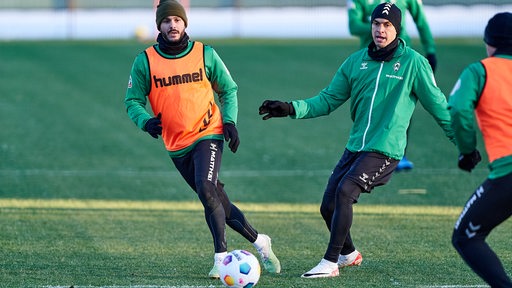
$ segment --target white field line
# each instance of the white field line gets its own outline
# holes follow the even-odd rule
[[[147,177],[180,177],[179,173],[173,169],[165,170],[144,170],[142,171],[121,169],[117,170],[84,170],[62,169],[0,169],[0,177],[24,177],[35,176],[56,177],[71,176],[80,177],[111,176],[128,177],[140,176]],[[331,173],[331,170],[323,169],[312,170],[308,169],[298,169],[294,170],[231,170],[221,171],[221,176],[234,177],[284,177],[307,176],[324,176],[328,177]],[[432,175],[459,174],[461,170],[454,168],[424,169],[426,168],[414,168],[414,174]],[[473,174],[484,174],[488,173],[488,169],[480,168],[472,171]]]
[[[422,286],[417,286],[417,288],[489,288],[489,286],[487,285],[420,285]]]
[[[146,177],[150,176],[157,177],[180,177],[180,174],[174,170],[146,170],[142,171],[132,170],[94,170],[46,169],[2,169],[0,172],[0,176],[22,177],[29,176],[43,176],[47,177],[58,176],[117,176],[126,177],[141,176]],[[245,170],[231,171],[227,170],[220,173],[224,176],[243,177],[255,177],[268,176],[272,177],[295,176],[307,176],[330,175],[331,171],[329,170]]]
[[[133,286],[71,286],[74,288],[207,288],[226,287],[224,286],[217,286],[213,285],[205,286],[167,286],[145,285],[135,285]],[[413,287],[420,288],[487,288],[490,286],[482,285],[422,285]],[[40,288],[70,288],[70,286],[43,286]]]
[[[146,285],[141,285],[121,286],[74,286],[74,285],[70,287],[77,288],[206,288],[225,287],[223,286],[217,286],[213,285],[205,286],[166,286]],[[69,284],[66,286],[43,286],[40,288],[70,288]]]

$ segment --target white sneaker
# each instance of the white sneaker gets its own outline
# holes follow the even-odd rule
[[[259,234],[260,237],[265,240],[265,244],[260,247],[256,247],[257,250],[260,255],[261,259],[264,269],[271,273],[280,273],[281,269],[281,265],[279,260],[273,252],[272,250],[271,243],[271,238],[267,235],[263,234]]]
[[[221,253],[215,253],[214,258],[214,265],[208,274],[209,278],[215,279],[219,279],[220,277],[219,271],[219,267],[221,264],[224,258],[227,254],[227,252],[223,252]]]
[[[340,255],[337,263],[340,269],[341,268],[352,266],[360,266],[363,260],[362,255],[359,251],[356,250],[351,253],[347,255]]]
[[[305,278],[317,278],[334,277],[339,276],[339,269],[337,263],[331,262],[327,260],[323,259],[322,259],[319,264],[309,271],[305,273],[300,277]]]

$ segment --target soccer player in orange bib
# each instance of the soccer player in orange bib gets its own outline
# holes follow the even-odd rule
[[[489,20],[484,33],[484,40],[488,57],[480,61],[471,64],[464,69],[455,85],[449,98],[449,106],[456,143],[459,151],[458,167],[470,173],[481,160],[480,152],[476,149],[477,137],[477,130],[474,124],[476,120],[481,131],[489,161],[489,175],[470,197],[455,225],[452,237],[454,247],[468,265],[484,280],[492,287],[512,287],[512,283],[496,254],[485,241],[490,232],[512,215],[512,77],[512,13],[504,12],[495,15]]]
[[[242,212],[230,201],[222,183],[218,179],[221,163],[224,141],[228,142],[229,149],[235,154],[240,143],[236,126],[238,109],[237,95],[238,87],[220,57],[212,47],[197,41],[191,41],[185,31],[188,23],[186,12],[183,6],[175,0],[161,0],[156,11],[156,25],[160,32],[157,38],[158,43],[149,47],[135,58],[131,71],[126,95],[124,100],[129,117],[140,128],[155,138],[161,137],[173,163],[188,184],[197,194],[204,208],[204,215],[213,238],[214,250],[214,265],[209,274],[210,278],[219,278],[218,266],[227,253],[227,245],[225,235],[226,224],[252,243],[261,256],[263,267],[270,272],[279,273],[281,269],[280,262],[271,249],[271,238],[264,234],[259,234],[249,223]],[[144,107],[149,99],[154,117],[149,114]],[[220,106],[216,104],[215,94],[217,95]]]

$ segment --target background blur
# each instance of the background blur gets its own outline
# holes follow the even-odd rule
[[[154,9],[156,1],[146,0],[0,0],[0,40],[27,39],[121,39],[138,38],[142,40],[152,40],[156,34],[154,19]],[[279,1],[267,0],[181,0],[188,10],[189,24],[188,31],[191,37],[202,38],[236,37],[249,38],[350,38],[345,0],[285,0]],[[512,10],[512,0],[424,0],[424,6],[434,37],[461,37],[473,36],[480,37],[488,19],[497,12]],[[409,22],[408,28],[413,37],[418,36],[415,27],[410,18],[405,20]]]

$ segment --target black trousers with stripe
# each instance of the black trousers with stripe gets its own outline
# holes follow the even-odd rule
[[[225,226],[226,224],[245,238],[252,243],[256,240],[258,233],[249,223],[240,209],[230,201],[223,184],[218,179],[218,175],[220,170],[223,147],[224,142],[220,140],[202,140],[192,150],[182,157],[172,158],[174,165],[188,184],[197,194],[204,208],[204,215],[214,241],[214,253],[227,252],[227,245],[225,235]]]
[[[510,279],[507,275],[499,258],[486,242],[485,240],[492,230],[502,223],[512,215],[512,173],[495,179],[487,179],[476,189],[467,202],[455,225],[452,237],[452,244],[460,255],[472,270],[492,287],[512,287],[512,283]]]
[[[383,185],[388,182],[399,161],[388,157],[379,153],[369,152],[353,152],[346,150],[334,169],[328,181],[320,208],[321,214],[330,232],[330,242],[323,258],[332,262],[337,262],[340,254],[346,255],[354,251],[355,247],[352,241],[350,230],[353,218],[353,204],[357,202],[362,192],[370,192],[374,187]]]

